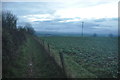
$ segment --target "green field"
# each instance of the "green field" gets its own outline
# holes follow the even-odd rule
[[[86,70],[90,72],[100,78],[109,78],[107,77],[112,78],[117,77],[117,69],[118,65],[117,67],[118,61],[118,38],[116,37],[40,37],[40,39],[45,40],[45,42],[49,43],[50,44],[50,48],[54,50],[56,50],[63,53],[69,57],[79,65]]]
[[[20,54],[16,60],[13,62],[15,62],[14,64],[16,65],[12,66],[8,66],[9,68],[8,72],[5,75],[4,73],[4,78],[60,78],[65,77],[65,75],[61,69],[55,62],[47,53],[40,44],[38,40],[37,42],[36,38],[35,40],[33,36],[27,36],[27,39],[25,43],[21,46],[17,52],[21,53]],[[32,64],[32,66],[29,65]]]

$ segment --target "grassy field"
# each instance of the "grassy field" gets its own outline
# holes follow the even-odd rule
[[[65,76],[62,71],[61,69],[55,62],[45,51],[38,41],[36,40],[31,36],[27,36],[27,40],[24,45],[22,45],[20,49],[17,51],[22,54],[18,56],[20,57],[16,60],[16,65],[11,67],[10,68],[11,75],[10,76],[11,77],[16,78],[58,78],[65,77]],[[5,77],[9,77],[9,76],[5,75],[7,76]]]
[[[69,57],[79,65],[83,67],[83,68],[97,76],[97,77],[102,78],[109,78],[107,77],[112,78],[117,77],[117,69],[118,65],[117,67],[118,61],[118,41],[117,37],[39,37],[44,40],[48,43],[50,44],[51,49],[58,50],[58,51],[63,53]]]

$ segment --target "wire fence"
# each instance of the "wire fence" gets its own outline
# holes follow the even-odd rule
[[[39,42],[43,48],[48,54],[48,55],[54,59],[56,63],[60,66],[64,73],[64,74],[68,75],[66,74],[65,65],[63,53],[55,51],[56,50],[52,50],[50,44],[41,39],[38,39],[34,37],[38,42],[39,40]]]
[[[80,67],[78,64],[74,63],[74,61],[73,60],[68,58],[68,57],[65,56],[65,54],[54,49],[52,49],[52,47],[49,43],[45,42],[46,41],[39,38],[34,37],[40,44],[43,48],[48,54],[51,58],[52,57],[59,66],[63,71],[67,78],[84,78],[88,77],[89,78],[96,78],[96,76],[90,73],[86,70]]]

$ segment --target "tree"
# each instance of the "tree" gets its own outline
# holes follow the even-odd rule
[[[111,33],[110,32],[109,37],[113,37],[113,34]]]
[[[94,32],[93,37],[97,37],[97,34],[95,33]]]
[[[17,17],[9,11],[3,11],[2,14],[2,58],[3,64],[2,62],[3,66],[3,72],[2,70],[3,77],[7,76],[8,78],[10,75],[14,75],[13,71],[12,71],[8,68],[16,66],[16,62],[15,62],[19,57],[21,53],[21,52],[18,51],[21,45],[23,44],[27,37],[26,36],[27,33],[31,35],[33,35],[35,31],[34,30],[31,25],[31,24],[28,23],[24,26],[20,26],[18,27],[16,26],[17,22]]]
[[[17,17],[16,16],[11,13],[13,12],[7,11],[3,11],[2,14],[2,25],[3,29],[6,28],[11,29],[9,30],[13,29],[16,29],[17,19]]]
[[[16,25],[17,23],[17,17],[9,11],[3,11],[2,14],[2,56],[3,72],[2,71],[3,77],[6,75],[10,75],[12,74],[12,70],[11,72],[9,68],[10,66],[14,66],[15,64],[16,59],[17,59],[20,54],[20,53],[17,52],[17,50],[18,50],[20,46],[23,42],[25,39],[25,35],[17,29]]]
[[[30,23],[26,23],[25,28],[27,32],[28,33],[32,35],[34,35],[35,32],[34,29]]]

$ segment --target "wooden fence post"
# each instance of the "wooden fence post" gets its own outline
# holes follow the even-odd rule
[[[48,42],[48,51],[50,54],[50,46]]]
[[[42,40],[43,44],[43,48],[44,46],[44,40]]]
[[[63,71],[66,75],[65,66],[63,54],[62,52],[59,52],[60,56],[61,63],[62,65]]]
[[[41,39],[39,39],[40,45],[41,43]]]
[[[40,43],[42,46],[42,40],[40,38]]]

